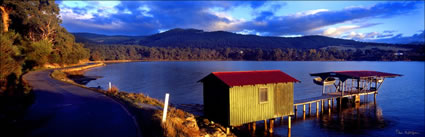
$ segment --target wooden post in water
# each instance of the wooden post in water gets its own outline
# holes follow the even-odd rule
[[[355,98],[355,103],[360,103],[360,95],[356,95],[354,96]]]
[[[319,102],[320,101],[316,102],[316,114],[318,117],[319,112],[318,114]]]
[[[339,98],[339,106],[338,104],[339,108],[339,112],[341,112],[342,108],[342,103],[343,97]]]
[[[268,127],[267,129],[267,120],[268,119],[264,120],[264,127],[265,127],[264,131],[267,131]]]
[[[305,120],[305,103],[303,106],[303,120]]]
[[[252,129],[254,133],[256,130],[256,122],[253,122],[252,125]]]
[[[324,100],[321,100],[321,111],[323,114],[324,108]]]
[[[333,109],[334,103],[334,98],[331,98],[331,103],[333,105],[331,105]]]
[[[309,111],[309,116],[311,113],[311,104],[310,102],[308,107]]]
[[[331,106],[331,101],[332,100],[328,99],[328,108],[332,107]]]
[[[344,96],[345,85],[347,85],[345,83],[347,82],[345,81],[343,82],[342,83],[342,88],[343,86],[341,93],[341,97]]]
[[[376,101],[377,91],[375,91],[374,96],[374,104],[376,104]]]
[[[282,116],[281,119],[281,124],[283,124],[284,118],[284,116]]]
[[[375,81],[375,94],[377,92],[378,88],[378,78],[376,78]]]
[[[288,137],[292,136],[291,135],[291,117],[289,114],[288,119]]]
[[[291,129],[291,116],[289,114],[288,119],[288,129]]]
[[[330,116],[331,112],[331,109],[332,105],[331,104],[331,100],[328,100],[328,112]]]
[[[273,117],[272,120],[271,118],[269,123],[270,123],[269,129],[269,133],[273,133],[274,119]]]
[[[288,129],[287,137],[291,137],[291,131],[292,130]]]

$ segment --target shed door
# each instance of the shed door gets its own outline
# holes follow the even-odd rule
[[[280,84],[276,84],[275,90],[274,103],[275,116],[284,116],[292,114],[293,109],[293,90],[292,83],[278,83]]]

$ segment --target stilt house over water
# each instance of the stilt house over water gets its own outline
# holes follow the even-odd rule
[[[392,78],[397,77],[403,75],[376,71],[335,71],[331,72],[315,73],[309,75],[317,77],[313,81],[315,83],[323,86],[322,93],[324,95],[339,95],[343,96],[348,94],[367,93],[372,93],[376,94],[386,78]],[[336,90],[335,92],[325,92],[326,85],[335,86]],[[337,84],[334,82],[338,80]]]
[[[211,120],[222,124],[226,126],[238,126],[243,124],[285,116],[293,115],[293,107],[294,101],[293,96],[294,91],[293,84],[300,81],[279,70],[265,70],[263,71],[247,71],[225,72],[213,72],[199,81],[203,83],[204,105],[204,115]]]

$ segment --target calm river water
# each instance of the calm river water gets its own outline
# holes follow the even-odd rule
[[[294,100],[317,96],[321,96],[321,87],[313,83],[312,78],[309,74],[319,72],[349,70],[373,70],[399,74],[403,75],[402,77],[390,78],[386,79],[377,96],[376,104],[373,103],[373,94],[367,101],[363,97],[360,107],[346,107],[342,112],[332,111],[331,115],[315,116],[315,110],[313,106],[312,115],[303,120],[302,112],[299,112],[297,119],[293,121],[291,134],[296,137],[301,136],[425,136],[424,125],[424,106],[424,83],[424,62],[370,62],[366,61],[352,62],[328,62],[268,61],[195,61],[191,62],[138,62],[111,64],[100,68],[96,68],[86,72],[85,75],[92,76],[103,76],[102,78],[89,82],[86,86],[107,88],[109,82],[116,86],[121,90],[131,92],[140,92],[155,98],[163,99],[166,93],[170,93],[170,101],[174,104],[202,104],[202,84],[197,81],[212,72],[219,71],[269,70],[276,69],[281,70],[302,82],[294,85]],[[287,127],[286,123],[281,125],[277,122],[273,136],[287,136]]]

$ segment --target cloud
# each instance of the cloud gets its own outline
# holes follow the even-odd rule
[[[354,25],[350,25],[348,26],[342,26],[335,28],[336,27],[331,27],[325,30],[322,35],[331,37],[335,37],[339,36],[344,33],[351,30],[360,28],[360,26]]]
[[[394,37],[388,37],[386,38],[376,39],[364,40],[366,41],[382,43],[396,43],[405,44],[421,42],[424,43],[425,41],[425,35],[424,37],[425,30],[422,30],[420,33],[414,34],[411,36],[403,36],[402,34],[394,35],[390,35]]]
[[[243,32],[247,30],[251,31],[255,34],[279,36],[285,35],[304,34],[323,34],[329,36],[336,36],[346,34],[351,31],[368,26],[354,24],[341,27],[325,28],[329,26],[350,21],[375,17],[384,18],[408,13],[416,8],[417,3],[413,2],[393,2],[381,3],[367,7],[348,7],[342,10],[334,11],[327,9],[318,9],[300,12],[294,14],[281,16],[276,15],[275,12],[285,6],[285,3],[279,2],[257,1],[251,2],[229,1],[197,1],[193,2],[183,1],[178,2],[166,1],[102,1],[98,2],[94,1],[79,2],[69,1],[62,1],[57,3],[59,3],[61,10],[60,14],[63,21],[62,25],[71,32],[89,32],[114,35],[148,35],[156,33],[160,30],[166,30],[174,28],[193,28],[214,31],[220,30],[236,32]],[[252,13],[245,13],[254,16],[252,20],[244,20],[233,17],[227,12],[239,6],[249,7],[253,9]],[[219,8],[219,11],[210,9]]]
[[[368,7],[349,7],[342,10],[336,11],[332,11],[325,9],[320,9],[297,13],[295,14],[283,16],[276,16],[265,18],[262,20],[256,20],[251,22],[247,22],[240,26],[241,28],[263,32],[269,32],[270,35],[284,35],[298,33],[305,34],[309,34],[315,31],[324,27],[337,24],[355,20],[375,17],[376,18],[386,18],[398,15],[406,14],[413,10],[417,8],[417,2],[388,2],[386,3],[381,3]]]
[[[350,39],[361,41],[369,41],[373,42],[374,41],[378,41],[384,39],[386,39],[394,37],[398,37],[400,36],[395,36],[394,31],[390,31],[386,30],[387,31],[379,32],[371,32],[365,33],[357,32],[353,31],[342,34],[339,37],[339,38]]]
[[[326,9],[316,9],[314,10],[310,10],[302,12],[299,12],[294,15],[291,16],[295,16],[300,17],[305,16],[312,15],[316,14],[320,12],[326,12],[330,10]]]
[[[213,13],[208,10],[211,6],[221,6],[225,8],[231,8],[225,4],[229,2],[218,3],[216,2],[185,2],[137,1],[123,1],[112,7],[107,7],[97,6],[90,9],[98,9],[93,12],[81,12],[77,13],[73,11],[82,8],[80,7],[76,7],[62,6],[61,14],[63,21],[63,25],[72,32],[76,32],[83,31],[106,34],[110,34],[114,35],[118,34],[133,35],[147,35],[156,33],[161,29],[184,28],[197,28],[211,31],[216,30],[235,30],[234,26],[242,22],[241,20],[237,20],[223,13]]]
[[[380,33],[374,32],[372,32],[367,34],[359,33],[354,32],[353,30],[370,27],[372,26],[379,25],[379,23],[369,23],[371,24],[355,25],[350,25],[335,27],[330,27],[324,30],[323,29],[322,35],[330,37],[343,38],[350,38],[348,39],[355,38],[359,38],[363,37],[371,38],[376,33],[376,36],[378,36],[377,34],[381,34]],[[348,32],[348,36],[347,34]]]

